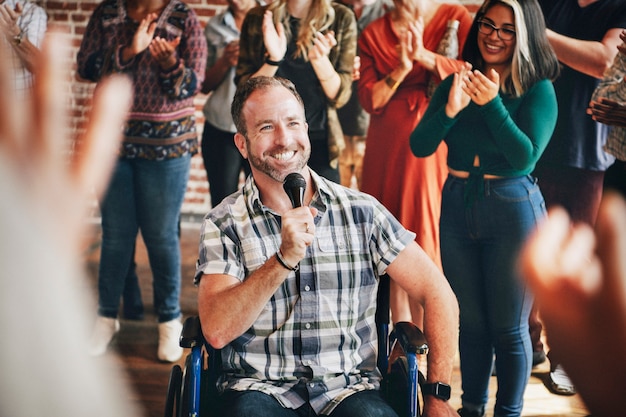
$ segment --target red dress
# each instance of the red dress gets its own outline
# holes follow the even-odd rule
[[[392,28],[391,12],[379,19],[369,24],[360,36],[358,45],[361,62],[361,77],[358,83],[358,94],[362,105],[371,115],[364,158],[361,190],[377,198],[408,229],[416,233],[416,241],[441,268],[439,241],[439,222],[441,202],[441,190],[447,174],[447,147],[443,142],[433,155],[423,158],[414,157],[409,147],[409,136],[416,126],[427,108],[428,102],[426,91],[431,72],[416,64],[386,105],[375,111],[372,106],[372,86],[400,65],[395,46],[400,42]],[[423,43],[428,50],[435,51],[446,30],[448,20],[455,19],[460,22],[458,34],[460,52],[464,44],[473,19],[463,5],[442,4],[424,30]],[[437,55],[436,62],[438,73],[442,79],[459,68],[460,62]]]

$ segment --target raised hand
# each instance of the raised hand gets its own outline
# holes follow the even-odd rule
[[[268,56],[268,58],[274,61],[280,61],[284,58],[287,48],[287,40],[284,32],[284,28],[282,24],[274,25],[272,11],[266,10],[263,17],[262,28],[264,43]]]
[[[465,80],[467,76],[467,73],[471,71],[471,64],[466,62],[464,67],[462,67],[460,71],[454,74],[452,85],[449,92],[447,104],[445,110],[447,116],[451,118],[455,117],[461,111],[468,106],[471,100],[470,96],[465,91]]]
[[[149,13],[146,17],[141,20],[133,38],[129,53],[134,57],[148,48],[152,41],[156,30],[158,14],[156,13]]]
[[[424,23],[423,18],[419,17],[416,22],[409,22],[407,34],[408,36],[407,42],[408,52],[409,58],[413,61],[418,61],[424,49],[423,41]]]
[[[17,3],[15,9],[13,9],[7,4],[0,4],[0,31],[5,34],[7,38],[11,39],[15,36],[19,35],[21,31],[18,25],[17,26],[17,21],[20,16],[22,12],[22,7],[20,3]]]

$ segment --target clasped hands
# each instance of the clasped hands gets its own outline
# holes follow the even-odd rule
[[[591,115],[593,120],[608,125],[622,127],[626,127],[626,104],[605,98],[601,98],[597,101],[591,101],[587,110],[587,114]]]
[[[497,71],[493,69],[489,70],[486,75],[478,70],[472,70],[471,64],[465,62],[465,66],[458,72],[454,74],[454,78],[451,86],[445,111],[447,116],[452,118],[469,105],[470,101],[479,106],[485,105],[492,100],[499,94],[500,82],[500,77]]]
[[[158,13],[149,13],[141,21],[133,38],[131,46],[126,49],[130,55],[124,56],[125,60],[129,60],[145,50],[148,49],[152,57],[158,62],[162,69],[168,69],[173,67],[177,63],[176,49],[180,43],[180,36],[170,41],[159,36],[154,37],[157,25],[156,21],[158,17]]]

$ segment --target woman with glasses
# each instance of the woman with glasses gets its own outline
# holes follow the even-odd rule
[[[443,270],[458,298],[460,306],[460,352],[462,383],[462,416],[483,416],[488,398],[488,388],[494,354],[497,371],[498,389],[494,416],[521,416],[523,396],[531,371],[532,350],[528,326],[532,297],[517,270],[517,259],[520,248],[528,234],[545,215],[545,203],[536,181],[530,174],[548,143],[556,123],[557,103],[551,81],[559,74],[559,63],[546,38],[543,15],[536,0],[487,0],[478,11],[463,51],[463,58],[469,63],[464,69],[443,81],[436,91],[422,120],[410,137],[411,149],[416,156],[424,157],[435,151],[442,140],[448,145],[448,177],[443,189],[440,227]]]
[[[393,0],[394,9],[366,27],[359,38],[359,54],[361,61],[358,95],[364,109],[371,115],[362,170],[361,190],[376,197],[395,215],[406,228],[416,233],[416,241],[437,265],[441,267],[438,224],[441,201],[441,190],[447,174],[445,144],[428,158],[415,158],[409,151],[406,141],[428,107],[429,98],[427,93],[430,80],[439,81],[460,68],[463,64],[459,56],[472,23],[471,16],[465,6],[431,0]],[[410,303],[406,293],[392,283],[390,303],[394,322],[411,321],[421,326],[421,313],[418,303]],[[457,37],[459,47],[453,59],[436,53],[450,21],[458,21]]]

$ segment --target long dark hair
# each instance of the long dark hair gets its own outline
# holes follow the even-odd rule
[[[478,46],[478,23],[484,16],[490,8],[497,4],[501,4],[512,9],[514,15],[516,30],[516,42],[510,71],[501,82],[501,87],[503,91],[514,96],[520,96],[539,80],[546,79],[553,80],[557,78],[560,72],[560,65],[555,53],[547,39],[545,22],[543,14],[537,0],[486,0],[477,12],[469,32],[462,54],[464,60],[471,63],[473,67],[483,71],[485,65]]]

